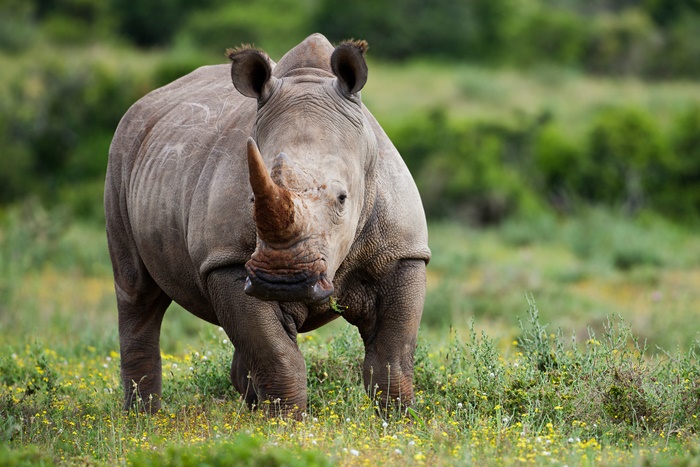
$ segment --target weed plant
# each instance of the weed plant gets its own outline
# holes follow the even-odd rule
[[[4,293],[0,305],[0,465],[228,465],[238,463],[274,465],[366,465],[500,465],[552,463],[558,465],[685,465],[699,462],[700,369],[695,331],[692,326],[698,263],[689,256],[699,248],[693,236],[659,222],[628,226],[601,213],[567,223],[552,219],[497,230],[475,231],[453,224],[431,224],[433,259],[429,267],[427,304],[415,360],[415,399],[412,406],[388,412],[379,402],[382,387],[371,388],[367,397],[361,378],[363,347],[357,331],[340,319],[298,339],[306,359],[309,405],[300,422],[277,417],[274,402],[249,409],[227,379],[233,348],[224,332],[172,306],[163,324],[162,345],[164,388],[162,410],[154,416],[123,412],[115,307],[103,231],[70,220],[65,212],[45,211],[36,204],[6,210],[0,218],[0,278]],[[617,242],[602,243],[595,255],[580,255],[570,242],[577,225],[600,238],[618,231],[635,236],[641,249],[654,247],[660,261],[619,268],[614,260]],[[642,293],[648,302],[635,300],[629,290]],[[678,246],[688,253],[686,258],[671,254]],[[539,307],[531,296],[524,300],[522,290],[532,290]]]
[[[346,325],[327,337],[311,333],[299,340],[306,357],[309,381],[309,408],[300,422],[276,417],[274,403],[251,411],[232,390],[226,376],[232,348],[221,330],[214,329],[203,343],[205,349],[178,356],[163,354],[165,387],[162,412],[154,416],[122,412],[118,375],[119,355],[115,350],[103,355],[93,347],[70,356],[37,343],[3,349],[0,361],[0,436],[6,446],[0,454],[9,465],[32,462],[154,465],[245,464],[263,462],[267,465],[380,463],[385,464],[461,463],[504,464],[553,461],[564,464],[624,464],[642,459],[652,463],[694,456],[700,422],[700,371],[695,344],[684,353],[666,353],[652,357],[620,318],[609,320],[600,336],[591,330],[586,342],[565,339],[561,331],[551,332],[541,323],[533,298],[517,339],[502,349],[484,332],[479,334],[471,324],[464,340],[453,329],[443,344],[421,342],[417,351],[415,404],[410,409],[386,413],[377,398],[366,397],[360,379],[361,343],[355,331]]]

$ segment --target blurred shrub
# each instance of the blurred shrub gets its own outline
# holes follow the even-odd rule
[[[0,52],[18,53],[30,47],[36,39],[37,31],[31,20],[33,11],[31,3],[22,0],[3,0],[0,4]]]
[[[633,74],[646,77],[700,76],[700,4],[696,0],[590,1],[582,0],[463,0],[458,2],[447,0],[358,0],[354,2],[338,2],[331,0],[264,0],[253,2],[238,0],[151,0],[143,2],[124,0],[4,0],[0,6],[0,51],[15,52],[26,50],[41,36],[51,43],[88,44],[98,41],[126,41],[140,47],[168,47],[184,42],[217,55],[227,47],[252,42],[277,56],[312,32],[320,31],[335,42],[352,37],[368,40],[376,56],[398,60],[419,57],[526,65],[537,63],[555,63],[605,74]]]
[[[0,203],[11,202],[33,193],[53,202],[69,201],[74,214],[101,220],[100,193],[110,139],[123,113],[143,94],[212,61],[223,62],[223,49],[250,41],[266,49],[275,59],[316,28],[334,41],[354,37],[369,39],[373,55],[398,59],[421,56],[529,65],[543,62],[566,65],[605,74],[639,74],[643,76],[700,76],[700,10],[692,1],[648,0],[642,3],[622,2],[480,0],[423,2],[413,0],[343,3],[320,0],[252,2],[208,0],[194,4],[183,0],[143,2],[84,0],[5,0],[0,10]],[[564,214],[588,203],[624,207],[629,214],[650,207],[678,219],[697,218],[700,211],[700,109],[690,109],[663,131],[654,117],[638,109],[602,109],[577,135],[560,126],[554,116],[545,115],[496,121],[450,121],[442,111],[389,123],[386,127],[415,177],[430,217],[453,217],[479,224],[496,223],[511,215],[537,211],[547,204]],[[97,45],[80,49],[75,44],[96,39],[105,40],[120,28],[129,40],[144,46],[176,44],[170,52],[156,56]],[[474,73],[459,78],[462,91],[499,99],[501,87]],[[78,190],[65,189],[84,183]]]
[[[697,40],[700,29],[700,7],[692,0],[683,0],[677,3],[667,0],[649,0],[645,2],[602,2],[533,0],[528,2],[518,2],[511,0],[466,0],[459,2],[440,0],[427,3],[414,0],[339,2],[320,0],[313,16],[313,28],[325,34],[334,42],[354,36],[368,40],[375,55],[393,59],[404,59],[417,56],[434,58],[439,57],[461,60],[529,65],[536,63],[553,63],[571,66],[602,74],[631,74],[643,76],[700,76],[700,44]]]
[[[560,8],[547,8],[543,5],[534,11],[525,23],[519,35],[526,40],[515,41],[513,45],[516,52],[513,58],[516,63],[527,65],[540,62],[547,62],[574,66],[578,66],[584,58],[589,29],[581,17],[573,11]]]
[[[418,118],[393,131],[391,137],[404,157],[417,182],[427,212],[433,217],[452,217],[479,225],[499,222],[507,216],[519,210],[536,208],[537,203],[525,180],[529,167],[527,148],[532,129],[527,125],[510,125],[506,123],[450,123],[442,111],[435,111],[426,118]]]
[[[265,0],[253,2],[238,1],[223,2],[215,8],[197,11],[190,15],[178,33],[176,40],[190,45],[218,56],[223,56],[226,49],[246,43],[254,44],[269,53],[276,60],[292,46],[298,43],[311,33],[309,24],[313,2],[309,0]]]
[[[580,145],[569,136],[564,133],[554,122],[543,127],[534,139],[533,156],[536,176],[532,179],[536,184],[537,189],[556,211],[560,213],[570,213],[574,209],[579,188],[574,177],[580,172],[584,159],[584,155]]]
[[[196,2],[185,0],[154,0],[135,2],[128,0],[110,0],[111,9],[117,20],[117,30],[135,44],[144,47],[168,45],[191,12],[198,8],[205,8],[212,4],[214,0],[200,0]]]
[[[700,76],[700,32],[700,2],[698,2],[697,12],[685,14],[669,26],[663,37],[663,47],[659,48],[654,56],[650,58],[647,72],[648,76],[665,78],[684,77],[696,77]]]
[[[511,216],[540,213],[545,205],[562,214],[577,212],[584,206],[607,206],[631,216],[649,208],[677,220],[697,220],[700,215],[700,107],[692,107],[675,120],[671,132],[661,130],[659,123],[647,112],[634,108],[609,108],[600,110],[585,130],[579,134],[568,134],[549,116],[498,122],[451,122],[442,111],[406,120],[397,127],[387,126],[387,131],[409,167],[419,188],[427,214],[433,218],[451,217],[479,225],[497,223]],[[636,251],[621,254],[620,267],[638,260]]]
[[[627,9],[617,14],[611,14],[607,13],[596,16],[592,21],[588,22],[588,39],[584,59],[584,65],[587,70],[598,73],[613,74],[643,74],[649,67],[649,59],[656,54],[661,45],[661,38],[650,19],[641,9]]]
[[[670,162],[670,155],[658,126],[649,115],[638,109],[613,108],[602,111],[595,120],[589,133],[587,153],[574,182],[579,192],[589,201],[624,205],[629,212],[635,212],[644,205],[652,190],[664,181],[656,179]]]
[[[172,82],[202,66],[213,64],[209,57],[204,55],[186,45],[174,49],[162,60],[155,64],[152,72],[153,87],[155,88],[163,86]],[[223,63],[223,53],[219,58],[218,63]]]
[[[224,466],[251,466],[255,465],[271,467],[286,466],[292,467],[301,466],[324,467],[332,464],[322,453],[317,451],[303,450],[301,448],[287,449],[275,446],[266,446],[261,437],[254,437],[248,434],[243,433],[224,443],[203,443],[199,445],[189,446],[172,445],[163,452],[156,452],[144,450],[134,452],[128,456],[128,464],[138,467],[158,467],[162,466],[173,467]]]
[[[684,219],[700,217],[700,106],[696,105],[688,109],[677,117],[674,123],[671,136],[672,157],[662,174],[664,178],[660,181],[654,207],[665,214]]]
[[[435,0],[431,2],[412,0],[379,1],[369,0],[359,0],[355,2],[336,2],[332,0],[320,0],[313,20],[314,28],[328,36],[333,42],[353,37],[367,39],[377,56],[399,59],[415,56],[466,58],[476,58],[490,61],[501,56],[508,46],[513,24],[518,18],[518,2],[511,0],[469,0],[456,2],[448,0]]]
[[[11,70],[6,69],[0,82],[0,138],[4,149],[0,164],[0,202],[7,202],[33,193],[42,194],[49,200],[55,201],[55,195],[63,184],[75,184],[85,180],[103,177],[111,137],[121,117],[128,107],[151,87],[143,73],[131,67],[137,65],[122,63],[108,54],[74,53],[69,55],[50,50],[37,52],[31,60],[15,60]]]
[[[681,18],[696,13],[700,13],[700,3],[696,0],[644,0],[643,5],[657,24],[664,25],[672,24]]]

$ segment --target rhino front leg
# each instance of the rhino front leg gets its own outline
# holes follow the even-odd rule
[[[269,406],[271,415],[299,416],[306,409],[307,399],[305,362],[296,342],[296,330],[283,327],[283,317],[277,302],[265,302],[244,294],[244,286],[246,274],[243,267],[219,269],[210,275],[208,281],[209,289],[220,324],[225,329],[235,348],[231,371],[232,384],[243,395],[248,403],[252,404],[258,401],[258,406],[264,408]]]
[[[162,386],[162,371],[159,341],[161,325],[164,314],[172,300],[161,291],[156,297],[149,300],[137,301],[128,298],[118,290],[117,299],[119,314],[118,318],[121,361],[121,377],[124,389],[124,410],[135,408],[149,412],[156,412],[160,407],[160,401]]]
[[[363,366],[363,377],[366,389],[370,397],[379,394],[383,408],[389,405],[411,405],[414,399],[413,386],[413,369],[417,335],[424,303],[426,282],[425,264],[424,260],[402,260],[397,262],[393,271],[379,287],[375,320],[367,320],[367,325],[359,327],[365,346],[365,358]]]
[[[257,395],[251,383],[251,376],[250,372],[242,360],[241,352],[234,351],[230,374],[232,383],[235,389],[243,396],[246,403],[251,406],[257,402]]]

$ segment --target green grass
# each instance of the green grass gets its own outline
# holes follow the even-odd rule
[[[535,294],[546,321],[582,337],[589,325],[599,329],[606,316],[620,314],[630,323],[635,334],[648,340],[653,349],[657,345],[667,348],[686,347],[700,336],[694,327],[681,325],[698,319],[699,252],[700,242],[692,235],[659,219],[639,219],[633,222],[612,213],[593,210],[575,218],[559,219],[548,217],[510,221],[496,231],[475,231],[454,225],[434,226],[431,232],[434,260],[430,267],[429,294],[435,300],[429,300],[425,319],[444,320],[445,307],[453,312],[448,321],[458,322],[473,316],[486,320],[512,322],[515,313],[522,313],[524,292]]]
[[[523,117],[531,118],[548,113],[572,135],[580,135],[601,108],[618,107],[630,107],[643,109],[656,117],[661,125],[670,125],[674,117],[689,107],[700,103],[700,87],[689,81],[680,81],[648,83],[632,77],[624,78],[595,77],[564,68],[543,67],[526,70],[485,68],[476,65],[417,62],[398,67],[370,61],[368,82],[362,92],[363,101],[382,124],[395,124],[403,119],[439,108],[447,109],[448,116],[458,119],[502,121]]]
[[[574,219],[545,218],[513,221],[495,230],[476,231],[454,224],[433,224],[430,229],[433,260],[429,266],[428,295],[416,358],[416,404],[406,416],[385,415],[363,391],[360,374],[362,346],[356,330],[340,320],[298,339],[308,365],[309,407],[301,422],[266,417],[262,410],[249,411],[227,381],[232,347],[222,330],[198,320],[176,306],[166,314],[162,337],[164,386],[162,411],[154,416],[122,412],[115,305],[102,228],[71,221],[64,213],[29,204],[3,212],[0,223],[0,465],[90,464],[95,465],[227,465],[239,463],[374,465],[526,464],[585,465],[690,465],[699,461],[700,368],[696,352],[700,273],[700,241],[690,232],[656,219],[627,220],[596,210]]]

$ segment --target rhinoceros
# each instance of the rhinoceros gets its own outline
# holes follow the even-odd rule
[[[382,402],[408,404],[413,400],[413,368],[417,334],[425,298],[426,265],[430,258],[425,216],[417,189],[403,160],[379,124],[362,103],[360,93],[368,78],[364,41],[346,41],[335,47],[323,36],[314,33],[274,63],[263,51],[247,46],[226,51],[231,63],[203,67],[141,98],[122,117],[110,147],[105,190],[106,228],[117,300],[124,406],[154,412],[161,407],[162,372],[159,339],[162,319],[172,300],[199,318],[223,327],[234,347],[229,378],[250,406],[273,400],[284,414],[298,414],[307,409],[306,363],[297,344],[297,337],[341,316],[358,329],[364,344],[363,382],[370,394],[381,393]]]

